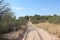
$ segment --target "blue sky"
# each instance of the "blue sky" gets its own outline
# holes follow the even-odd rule
[[[4,1],[9,2],[10,5],[12,10],[15,14],[18,19],[19,16],[32,15],[36,15],[34,14],[43,15],[51,15],[55,14],[60,15],[60,0],[6,0]]]

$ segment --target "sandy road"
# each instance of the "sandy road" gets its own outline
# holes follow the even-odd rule
[[[46,31],[40,28],[35,27],[30,21],[29,21],[27,25],[28,25],[26,31],[26,32],[23,39],[21,40],[59,40],[59,38],[57,38],[57,37],[50,34]]]

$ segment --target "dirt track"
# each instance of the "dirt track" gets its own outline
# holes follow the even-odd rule
[[[57,38],[57,37],[50,34],[46,31],[40,28],[35,27],[29,20],[28,25],[28,26],[25,34],[23,40],[59,40],[59,38]]]

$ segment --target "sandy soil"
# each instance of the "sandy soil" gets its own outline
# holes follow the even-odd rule
[[[50,34],[46,31],[41,28],[38,28],[34,26],[31,22],[28,22],[28,25],[27,30],[30,30],[25,32],[27,33],[25,34],[23,40],[60,40],[57,36],[54,36]]]

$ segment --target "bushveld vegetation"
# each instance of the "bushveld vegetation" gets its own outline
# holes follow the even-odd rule
[[[19,30],[20,28],[21,30],[21,26],[26,25],[27,21],[27,17],[29,17],[31,19],[32,23],[36,24],[39,23],[46,22],[47,21],[51,23],[60,24],[60,16],[55,14],[53,16],[49,15],[45,16],[37,15],[37,14],[33,16],[29,16],[19,17],[17,20],[16,17],[12,11],[8,6],[8,4],[4,4],[4,0],[1,0],[0,3],[0,39],[2,39],[1,36],[5,33],[7,33]],[[2,6],[2,4],[3,4],[3,5]]]

